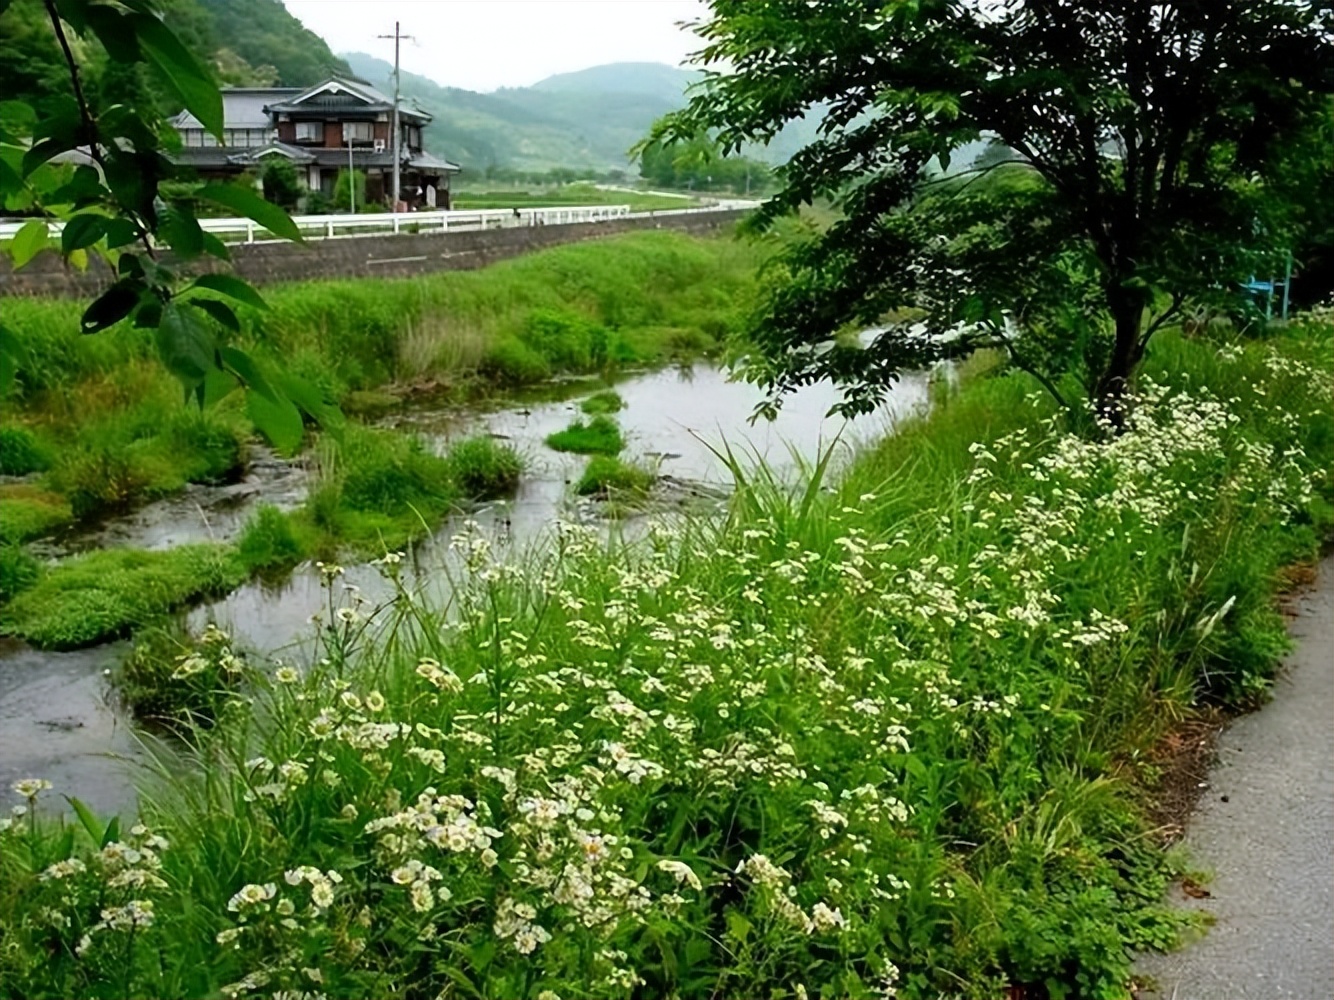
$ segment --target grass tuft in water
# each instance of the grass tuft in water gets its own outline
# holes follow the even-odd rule
[[[613,390],[604,390],[590,396],[581,401],[580,408],[582,412],[589,415],[612,414],[620,411],[625,405],[621,396]]]
[[[624,448],[624,440],[617,424],[607,416],[599,415],[588,421],[577,420],[564,430],[549,435],[546,440],[547,445],[557,451],[584,454],[616,455]]]
[[[480,435],[451,444],[445,455],[447,471],[459,494],[471,500],[479,501],[496,499],[513,494],[517,487],[523,470],[523,460],[512,446],[485,435]]]
[[[598,455],[590,460],[583,474],[576,484],[575,491],[580,495],[604,498],[621,497],[641,497],[647,494],[656,478],[654,473],[643,466],[626,462],[614,456]]]

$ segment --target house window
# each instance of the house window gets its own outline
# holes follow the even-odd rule
[[[373,135],[373,122],[344,122],[342,126],[344,142],[349,144],[356,143],[368,143],[372,141]]]
[[[203,129],[187,129],[183,131],[183,145],[187,147],[201,147],[203,142]]]
[[[407,126],[404,130],[404,140],[407,147],[413,150],[419,150],[421,147],[421,131],[420,127],[414,126]]]
[[[297,142],[311,143],[323,141],[324,133],[323,123],[315,121],[297,121],[295,125],[295,138]]]

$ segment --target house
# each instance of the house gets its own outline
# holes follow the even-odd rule
[[[221,145],[190,112],[183,112],[170,121],[181,135],[182,148],[172,158],[208,179],[235,177],[247,171],[259,171],[270,157],[283,157],[292,162],[306,189],[332,196],[338,174],[351,166],[366,175],[366,198],[369,203],[387,204],[391,196],[393,167],[393,100],[365,82],[352,78],[332,77],[310,88],[224,88],[224,133]],[[449,208],[450,177],[461,168],[422,150],[422,134],[432,117],[407,101],[400,100],[398,114],[400,129],[400,199],[411,209]]]

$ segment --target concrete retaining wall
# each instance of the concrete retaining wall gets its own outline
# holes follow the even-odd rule
[[[402,277],[442,271],[466,270],[559,244],[578,242],[627,232],[660,229],[700,233],[729,229],[746,214],[745,210],[724,210],[715,212],[620,219],[589,223],[520,227],[483,231],[388,235],[312,241],[304,244],[281,242],[232,245],[232,272],[259,286],[286,281],[350,277]],[[0,296],[91,296],[112,282],[110,271],[98,260],[83,273],[67,266],[55,252],[45,251],[21,270],[14,273],[7,258],[0,258]],[[209,258],[189,263],[183,271],[225,270],[227,266]]]

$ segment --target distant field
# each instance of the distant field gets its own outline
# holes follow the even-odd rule
[[[529,188],[458,190],[454,192],[452,207],[461,210],[561,206],[619,205],[626,204],[634,211],[646,211],[692,207],[702,203],[696,198],[619,190],[605,190],[590,184],[572,184],[538,190]]]

